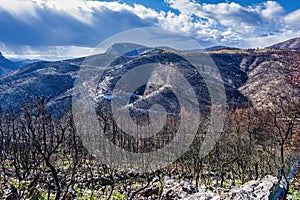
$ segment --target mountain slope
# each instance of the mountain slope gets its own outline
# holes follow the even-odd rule
[[[3,56],[1,52],[0,53],[0,76],[4,75],[8,73],[13,70],[17,69],[18,67],[11,61],[7,59]]]
[[[34,59],[11,59],[13,58],[9,59],[18,67],[16,68],[20,68],[33,63],[37,62],[41,62],[44,60]]]
[[[249,100],[257,107],[265,107],[272,106],[275,102],[279,103],[281,101],[285,102],[290,100],[295,101],[299,101],[300,97],[299,77],[300,69],[299,61],[300,56],[300,52],[292,52],[287,51],[283,52],[256,53],[254,57],[252,54],[251,62],[242,64],[241,68],[247,68],[248,81],[238,89],[241,93],[248,97]]]
[[[73,86],[77,72],[85,58],[69,60],[54,62],[40,62],[31,64],[20,69],[0,79],[0,101],[3,107],[7,107],[11,104],[16,108],[21,104],[27,101],[31,101],[39,97],[44,97],[52,106],[59,107],[58,104],[62,104],[65,108],[70,106],[70,102]],[[239,101],[243,102],[248,100],[236,89],[247,79],[247,75],[234,65],[242,60],[242,56],[239,57],[235,56],[219,54],[212,57],[217,63],[225,82],[225,87],[228,100],[228,103],[235,103]],[[117,77],[121,76],[126,72],[125,68],[131,69],[135,66],[146,64],[150,62],[157,63],[162,59],[172,63],[179,59],[175,51],[153,49],[145,50],[140,54],[129,56],[125,55],[117,58],[111,65],[110,69],[118,68],[108,75],[112,81]],[[205,88],[205,85],[199,86],[201,79],[193,76],[194,71],[191,67],[187,68],[186,61],[179,61],[180,66],[178,66],[181,71],[188,79],[198,92],[199,101],[202,100],[205,102],[209,101],[209,94],[201,89]],[[101,71],[105,70],[107,65],[103,63],[111,52],[106,53],[89,57],[89,66],[83,66],[94,70]],[[193,52],[196,56],[198,54]]]
[[[268,47],[268,48],[273,49],[291,50],[300,50],[300,38],[295,38],[279,43],[273,45]]]
[[[0,97],[1,107],[7,108],[10,106],[15,109],[19,108],[22,104],[36,100],[38,98],[45,98],[45,100],[49,102],[52,98],[56,98],[66,92],[73,87],[74,80],[73,76],[79,68],[79,67],[68,62],[58,61],[60,62],[41,62],[28,65],[9,74],[1,78],[0,79]],[[61,109],[69,109],[70,107],[66,106],[71,102],[62,102]],[[60,104],[60,101],[56,102]]]
[[[207,48],[204,50],[211,51],[226,50],[240,50],[240,49],[235,47],[221,46],[213,46],[208,48]]]
[[[178,62],[178,69],[187,79],[196,91],[198,99],[204,105],[209,105],[210,98],[200,76],[210,76],[210,73],[199,74],[196,76],[192,76],[194,70],[192,66],[177,56],[177,52],[174,50],[147,49],[144,46],[142,51],[133,52],[128,55],[118,56],[110,50],[105,53],[88,57],[89,63],[84,63],[85,58],[81,58],[69,60],[53,62],[39,62],[28,65],[5,76],[0,78],[0,104],[3,108],[11,106],[17,109],[23,102],[32,101],[39,97],[43,97],[48,101],[49,108],[58,112],[65,112],[71,108],[71,99],[73,91],[74,82],[80,67],[104,73],[105,80],[110,80],[103,85],[103,80],[100,76],[97,96],[105,93],[99,93],[101,87],[108,88],[121,77],[136,66],[165,60],[165,64]],[[235,51],[217,52],[211,52],[210,56],[216,64],[220,72],[225,86],[227,101],[229,105],[234,106],[253,105],[257,107],[263,107],[275,101],[291,99],[299,100],[300,89],[299,78],[300,54],[299,52],[263,50],[261,51]],[[140,93],[144,93],[144,98],[151,101],[155,98],[160,98],[160,93],[155,96],[147,95],[144,88],[137,89]],[[160,92],[164,93],[166,86],[157,84],[151,90],[155,89]],[[189,55],[199,56],[199,52],[192,52],[184,52]],[[116,57],[112,63],[108,63],[110,55]],[[168,74],[161,69],[160,74]],[[92,92],[96,88],[90,88]],[[115,46],[114,48],[123,49]]]

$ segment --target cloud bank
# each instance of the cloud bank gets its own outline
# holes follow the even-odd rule
[[[287,14],[283,7],[275,1],[267,1],[263,3],[247,6],[243,6],[236,3],[220,3],[216,4],[200,3],[190,0],[165,0],[171,11],[156,11],[139,4],[135,4],[131,6],[124,3],[83,0],[34,0],[30,1],[12,0],[0,0],[0,51],[11,55],[31,52],[46,51],[50,54],[56,50],[71,47],[71,51],[57,51],[56,54],[67,54],[60,57],[77,56],[83,53],[83,49],[96,46],[100,42],[114,34],[134,28],[154,26],[181,33],[194,38],[203,46],[222,45],[235,46],[243,48],[262,47],[300,35],[300,9]]]

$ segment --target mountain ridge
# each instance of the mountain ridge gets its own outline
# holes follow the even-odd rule
[[[278,43],[277,43],[273,45],[267,47],[267,48],[272,49],[290,50],[300,50],[300,37],[296,37],[298,38],[294,38]]]
[[[170,49],[149,48],[141,46],[138,51],[130,51],[130,54],[118,55],[121,53],[110,50],[102,54],[79,58],[53,62],[45,61],[30,64],[0,78],[0,102],[2,107],[7,107],[14,103],[13,107],[17,108],[26,101],[33,100],[40,97],[44,97],[49,103],[49,107],[57,110],[61,109],[63,113],[71,108],[71,100],[73,92],[73,88],[78,72],[81,67],[86,67],[104,72],[108,66],[115,67],[120,70],[109,74],[111,80],[118,76],[122,76],[126,70],[123,66],[128,66],[130,70],[134,66],[143,64],[146,62],[156,62],[169,56],[170,62],[176,58],[170,54],[176,55],[177,51]],[[272,105],[273,101],[285,100],[290,97],[299,101],[300,87],[299,80],[300,52],[287,50],[283,51],[274,51],[266,49],[252,51],[248,50],[220,51],[213,51],[208,53],[217,66],[224,82],[227,99],[227,103],[232,106],[252,105],[260,108]],[[187,51],[183,53],[196,56],[204,52]],[[109,56],[117,58],[111,63],[106,63]],[[121,52],[126,52],[126,45],[121,48]],[[190,74],[189,70],[182,73]],[[86,60],[90,61],[87,66]]]
[[[0,76],[4,75],[12,71],[17,69],[19,67],[15,65],[15,63],[8,59],[4,57],[2,53],[0,51]]]

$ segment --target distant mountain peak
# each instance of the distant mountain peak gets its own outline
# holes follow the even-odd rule
[[[211,51],[227,50],[240,50],[240,49],[235,47],[221,46],[211,46],[213,47],[209,47],[204,50]]]
[[[149,47],[137,44],[131,43],[115,43],[107,49],[106,53],[117,53],[118,55],[133,56],[134,56],[156,50],[174,50],[173,48],[162,46],[153,47]]]
[[[146,47],[145,46],[132,43],[115,43],[109,47],[106,52],[107,53],[116,53],[121,55],[126,54],[129,52],[135,51],[139,51],[137,50],[148,48]]]

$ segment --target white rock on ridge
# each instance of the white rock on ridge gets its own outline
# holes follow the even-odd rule
[[[281,190],[282,188],[280,185],[278,188],[278,179],[275,177],[269,175],[265,177],[257,180],[253,180],[246,183],[240,186],[233,187],[229,192],[226,192],[220,196],[219,194],[203,189],[198,188],[193,184],[187,181],[179,181],[166,177],[163,182],[163,192],[161,196],[161,200],[175,200],[179,199],[192,200],[269,200],[270,196],[274,193],[274,190]]]
[[[250,181],[240,186],[237,186],[231,189],[229,192],[222,195],[221,199],[230,200],[269,200],[270,195],[272,195],[274,189],[275,189],[278,182],[278,179],[275,177],[269,175],[261,179],[255,180]]]
[[[202,189],[199,190],[195,185],[189,182],[185,181],[178,181],[171,179],[167,176],[164,180],[163,188],[163,192],[161,196],[161,200],[174,200],[178,199],[195,200],[218,200],[220,199],[219,195],[216,194],[212,192],[206,191]]]

